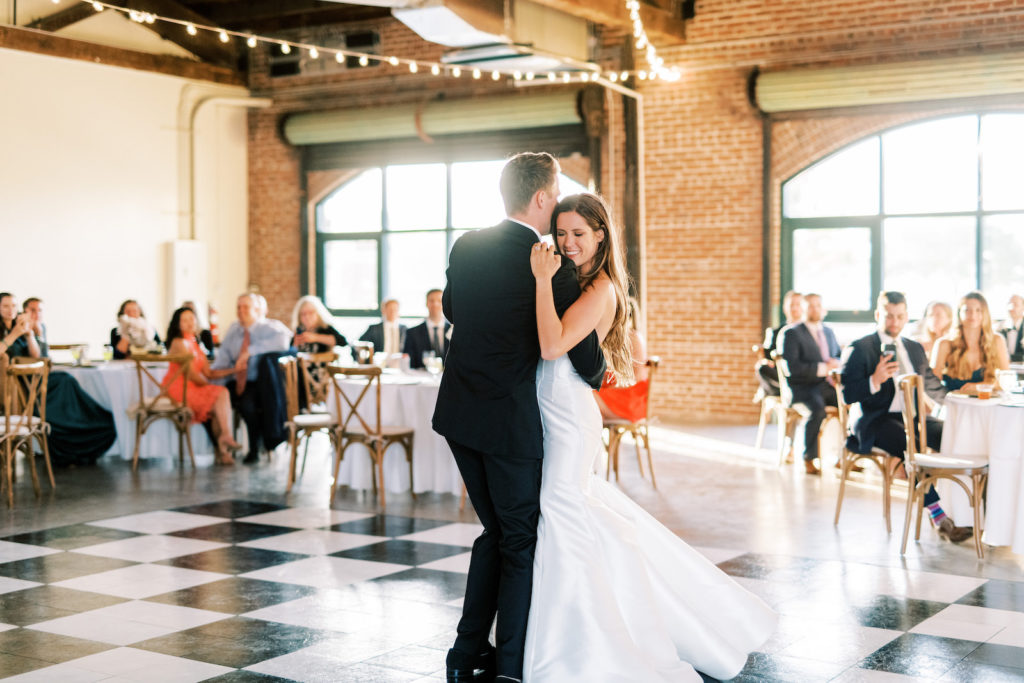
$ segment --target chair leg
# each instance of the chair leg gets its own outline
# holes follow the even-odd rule
[[[298,445],[297,440],[297,429],[293,426],[289,426],[289,443],[291,456],[288,473],[288,479],[286,487],[286,493],[291,491],[296,478],[297,457],[298,457],[297,449]]]
[[[336,493],[341,461],[342,461],[347,444],[346,445],[340,433],[336,438],[335,449],[335,457],[333,469],[333,474],[330,491],[330,501],[333,502]]]
[[[633,438],[638,464],[638,468],[641,478],[644,478],[644,472],[640,447],[640,439],[637,430],[629,430]]]
[[[760,416],[757,435],[755,442],[755,449],[761,449],[762,447],[770,410],[771,410],[766,399],[762,399],[761,406]]]
[[[45,433],[39,435],[39,439],[49,480],[51,486],[51,490],[55,489],[55,482],[48,446],[48,439]]]
[[[383,465],[383,458],[386,450],[386,446],[379,442],[374,445],[375,460],[377,475],[379,481],[378,486],[378,495],[380,500],[382,512],[386,510],[386,494],[384,482]]]
[[[908,494],[902,541],[901,550],[900,552],[901,556],[905,555],[909,535],[909,531],[913,513],[915,498],[917,493],[916,486],[916,473],[910,473],[908,481]]]
[[[915,532],[915,540],[919,542],[923,516],[924,516],[924,509],[923,496],[923,492],[920,496],[920,504],[916,506],[917,508],[917,514]]]
[[[463,483],[460,497],[459,510],[460,512],[464,511],[467,497],[467,490],[465,484]]]
[[[137,415],[136,420],[136,430],[134,448],[133,452],[132,467],[133,472],[137,470],[140,450],[140,442],[143,435],[143,428],[142,421]]]
[[[413,461],[413,440],[410,436],[406,449],[406,455],[409,469],[410,485],[410,492],[414,501],[416,500],[416,496],[413,472],[414,474]]]
[[[12,463],[14,456],[12,449],[12,444],[10,438],[5,442],[4,463],[4,480],[7,486],[8,504],[10,508],[13,508],[13,476]]]
[[[892,531],[891,524],[891,487],[893,479],[893,473],[895,466],[891,461],[899,459],[885,457],[882,459],[883,493],[883,514],[886,524],[887,531],[890,535]]]
[[[300,470],[300,477],[304,472],[305,468],[308,457],[308,452],[311,434],[307,433],[306,436],[303,452],[302,464]]]
[[[34,491],[36,497],[41,497],[41,489],[39,479],[34,460],[35,456],[31,438],[24,440],[23,445],[25,456],[26,466],[30,473]]]
[[[655,490],[657,488],[653,464],[651,449],[649,443],[649,433],[645,425],[642,432],[642,436],[647,453],[649,470],[650,470],[652,481],[652,486]]]
[[[177,426],[179,441],[179,467],[183,467],[184,463],[184,434],[179,423]]]
[[[986,475],[973,474],[972,477],[972,499],[974,526],[974,539],[977,556],[979,560],[984,559],[984,553],[982,545],[981,538],[983,531],[981,525],[981,515],[982,495],[985,485]]]
[[[840,482],[834,519],[834,526],[837,526],[840,517],[841,509],[844,497],[847,478],[849,470],[849,463],[845,451],[841,451],[840,456],[841,469],[840,474]]]
[[[184,435],[185,442],[187,447],[191,465],[194,471],[196,466],[193,447],[191,437],[191,422],[187,420],[183,426],[182,432]]]
[[[609,458],[609,465],[616,475],[616,481],[619,482],[619,449],[623,432],[616,428],[610,431]]]

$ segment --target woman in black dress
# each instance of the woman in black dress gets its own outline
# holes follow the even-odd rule
[[[46,416],[51,428],[48,440],[53,465],[90,464],[108,450],[117,437],[111,413],[102,407],[83,390],[73,376],[64,372],[51,372],[47,385]],[[0,350],[12,358],[19,357],[39,358],[47,356],[41,349],[27,314],[18,314],[18,303],[12,293],[0,293]]]
[[[295,334],[291,344],[300,352],[319,354],[331,351],[337,346],[347,346],[347,341],[343,335],[339,333],[331,323],[332,316],[318,297],[308,295],[299,299],[293,310],[292,321]],[[310,364],[309,369],[314,396],[321,401],[326,395],[326,388],[329,378],[322,364]],[[300,405],[305,406],[304,384],[300,382]]]
[[[124,359],[130,357],[130,349],[133,345],[138,347],[147,346],[151,343],[160,344],[161,340],[154,327],[146,320],[141,307],[136,300],[129,299],[122,303],[117,313],[118,326],[110,330],[110,343],[113,348],[113,359]]]

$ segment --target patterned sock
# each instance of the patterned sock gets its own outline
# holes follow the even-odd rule
[[[936,527],[940,524],[942,520],[946,518],[946,515],[938,502],[925,506],[929,513],[932,522]]]

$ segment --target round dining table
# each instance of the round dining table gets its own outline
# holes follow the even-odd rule
[[[988,456],[989,465],[983,541],[991,546],[1008,546],[1016,553],[1024,555],[1024,466],[1024,394],[1011,394],[986,400],[951,394],[945,399],[945,418],[941,449],[942,455],[961,456]],[[972,525],[972,511],[968,498],[959,486],[946,479],[936,484],[943,508],[958,525]]]

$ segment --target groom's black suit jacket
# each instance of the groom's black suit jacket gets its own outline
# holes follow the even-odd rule
[[[486,454],[536,459],[543,457],[541,420],[536,396],[535,375],[540,356],[536,319],[536,282],[530,266],[530,249],[539,239],[529,228],[508,219],[497,226],[466,234],[453,245],[442,302],[445,316],[454,326],[433,419],[434,430],[448,439]],[[603,379],[605,364],[596,333],[592,332],[568,353],[571,361],[582,378],[597,390]],[[575,266],[566,258],[552,281],[556,309],[560,317],[580,295]]]

